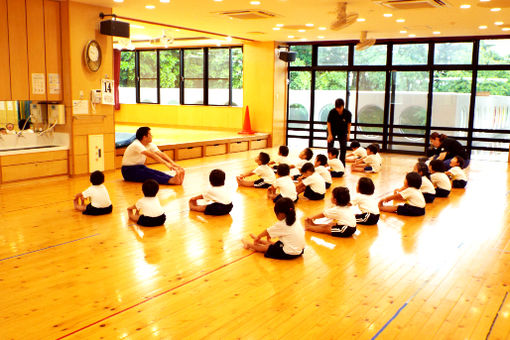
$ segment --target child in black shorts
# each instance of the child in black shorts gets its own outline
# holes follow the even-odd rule
[[[142,188],[144,195],[144,197],[138,200],[136,204],[127,208],[129,219],[141,226],[151,227],[160,226],[164,224],[166,220],[166,216],[164,211],[160,204],[159,200],[156,196],[159,190],[159,185],[154,179],[148,179],[143,183]]]
[[[211,186],[204,194],[193,197],[190,199],[189,204],[190,210],[194,211],[203,212],[207,215],[213,215],[217,216],[229,214],[233,207],[233,206],[230,194],[225,187],[225,173],[219,169],[213,169],[209,176],[209,181]],[[197,202],[199,199],[203,199],[209,202],[205,205],[198,205]]]

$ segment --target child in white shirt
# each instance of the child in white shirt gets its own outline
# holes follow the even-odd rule
[[[277,170],[277,178],[275,182],[268,190],[267,194],[268,198],[273,200],[274,203],[283,197],[290,198],[295,204],[298,199],[297,194],[296,187],[292,179],[289,175],[290,171],[289,165],[283,163],[278,165]]]
[[[326,189],[329,189],[332,183],[332,178],[331,174],[327,168],[326,170],[327,161],[327,157],[324,155],[320,154],[316,156],[315,165],[315,172],[319,173],[324,180],[326,185]]]
[[[359,159],[361,159],[367,156],[367,154],[366,149],[362,147],[358,141],[355,140],[351,141],[350,146],[352,148],[352,152],[349,152],[346,156],[346,163],[350,163],[354,162]]]
[[[329,170],[331,173],[331,177],[335,178],[339,178],[344,176],[345,169],[344,165],[338,157],[339,153],[339,150],[335,148],[332,148],[328,149],[328,160]]]
[[[366,225],[373,225],[377,224],[380,216],[380,212],[378,207],[378,203],[373,196],[375,189],[373,181],[368,177],[361,177],[358,182],[357,187],[357,194],[355,194],[351,200],[351,204],[354,206],[358,206],[362,214],[356,214],[356,220],[357,224]]]
[[[310,218],[305,218],[305,229],[309,231],[329,234],[336,237],[346,238],[352,236],[356,231],[356,218],[354,213],[349,206],[350,198],[349,190],[345,187],[335,187],[332,192],[332,196],[331,200],[334,206],[326,209],[321,213]],[[332,220],[332,222],[325,224],[317,224],[314,220],[323,218],[326,217]]]
[[[225,186],[225,173],[219,169],[213,169],[209,176],[210,188],[202,194],[191,198],[189,202],[190,210],[194,211],[203,212],[207,215],[221,216],[229,214],[233,207],[233,206],[230,194]],[[207,205],[198,205],[197,202],[199,199],[203,199],[207,201]]]
[[[436,190],[436,197],[448,197],[450,193],[452,186],[450,181],[448,177],[444,172],[444,164],[442,160],[435,159],[430,162],[429,166],[431,181],[434,185]]]
[[[299,257],[304,253],[304,249],[306,245],[305,240],[305,233],[303,228],[296,219],[296,214],[294,204],[290,198],[282,198],[275,202],[274,211],[278,220],[275,224],[262,232],[257,236],[250,234],[253,242],[242,240],[243,248],[253,250],[257,252],[263,252],[265,257],[276,259],[294,259]],[[278,237],[280,240],[274,243],[269,239]]]
[[[81,211],[85,215],[92,215],[96,216],[112,213],[112,204],[107,190],[103,183],[104,183],[104,174],[100,171],[93,171],[90,176],[90,181],[92,185],[82,192],[77,194],[74,199],[74,206],[76,210]],[[87,206],[84,201],[90,197],[90,202]]]
[[[384,198],[379,201],[379,207],[380,211],[396,213],[399,215],[410,216],[421,216],[425,214],[425,206],[426,204],[425,199],[420,189],[422,182],[421,176],[415,172],[411,172],[406,175],[403,188],[395,190],[394,194]],[[383,203],[395,200],[400,200],[405,201],[406,204],[386,206]]]
[[[316,172],[314,167],[312,163],[305,163],[301,169],[302,176],[299,179],[296,188],[298,195],[303,192],[305,197],[311,200],[319,200],[324,199],[326,191],[326,185],[324,180],[321,175]]]
[[[264,152],[260,152],[258,156],[255,161],[259,166],[255,169],[246,173],[236,177],[239,186],[253,187],[258,188],[268,188],[275,183],[276,178],[273,170],[267,165],[270,161],[270,156]],[[249,177],[255,174],[261,178],[255,181],[245,180],[245,177]]]
[[[268,163],[269,166],[272,166],[273,169],[276,173],[277,166],[280,164],[288,164],[290,167],[290,162],[288,158],[289,150],[287,146],[281,145],[278,150],[278,155],[275,159],[275,160]]]
[[[144,195],[144,197],[138,200],[135,205],[133,205],[128,208],[127,207],[129,219],[141,226],[151,227],[160,226],[164,224],[166,220],[166,216],[164,211],[160,204],[159,200],[156,196],[159,190],[159,185],[154,179],[148,179],[143,183],[142,188]]]
[[[467,177],[463,169],[465,161],[461,156],[456,156],[451,159],[450,164],[451,168],[445,172],[452,180],[452,188],[465,188],[467,181]]]
[[[313,152],[310,148],[306,148],[301,151],[299,155],[299,159],[295,164],[290,166],[291,170],[291,177],[295,180],[296,180],[301,176],[300,171],[303,165],[309,162],[311,163],[311,161],[313,157]]]
[[[428,165],[422,162],[418,162],[414,167],[414,171],[418,173],[422,178],[422,184],[420,188],[424,196],[426,203],[431,203],[435,200],[436,192],[434,186],[430,180],[430,175]]]
[[[362,159],[356,160],[352,166],[350,171],[357,172],[371,172],[376,173],[380,171],[382,167],[382,158],[378,152],[378,148],[379,149],[377,144],[372,144],[367,147],[367,156]]]

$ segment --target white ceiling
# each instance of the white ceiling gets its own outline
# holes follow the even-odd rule
[[[249,0],[172,0],[168,3],[162,3],[158,0],[126,0],[122,3],[117,3],[112,0],[78,0],[80,2],[112,8],[114,13],[121,16],[154,22],[191,28],[261,41],[301,41],[352,40],[359,38],[360,31],[368,31],[368,38],[408,38],[411,33],[417,38],[486,35],[501,35],[510,33],[501,29],[505,27],[510,28],[510,0],[446,0],[451,6],[442,8],[404,10],[394,10],[375,3],[371,0],[347,0],[347,13],[356,12],[360,18],[365,18],[365,22],[357,22],[336,32],[330,29],[330,24],[336,20],[337,1],[327,0],[260,0],[261,5],[252,5]],[[248,20],[234,19],[217,14],[217,12],[248,9],[260,10],[276,14],[273,18]],[[131,35],[134,40],[160,37],[163,28],[142,23],[137,23],[141,28],[131,26]],[[169,29],[173,37],[208,37],[202,33],[194,33],[181,30]],[[174,41],[174,45],[192,45],[192,41]],[[154,5],[156,9],[146,9],[144,5]],[[502,9],[496,12],[490,10],[495,6]],[[467,9],[459,8],[464,4],[472,6]],[[274,30],[277,24],[284,25],[278,30]],[[219,42],[225,43],[225,38],[219,38]],[[383,14],[392,14],[392,17],[384,17]],[[313,27],[306,27],[305,24],[313,24]],[[319,30],[319,27],[326,27],[326,30]],[[503,25],[495,25],[499,20]],[[396,22],[403,18],[405,22]],[[479,29],[483,25],[488,28]],[[306,29],[300,33],[298,29]],[[433,34],[436,30],[439,34]]]

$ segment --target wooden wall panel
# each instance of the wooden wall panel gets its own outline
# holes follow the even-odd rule
[[[9,33],[7,18],[8,20],[7,9],[7,0],[0,0],[0,46],[3,46],[0,50],[0,65],[2,65],[2,72],[0,72],[0,101],[11,100],[11,88],[9,52],[9,38],[8,31]]]
[[[61,101],[63,97],[62,84],[62,63],[60,10],[60,2],[48,0],[44,0],[44,11],[45,39],[46,73],[47,99],[50,101]],[[53,82],[58,81],[58,89],[56,83]],[[54,83],[50,86],[50,81]]]
[[[30,100],[36,100],[43,101],[47,100],[46,77],[45,40],[44,27],[44,0],[26,0],[26,9],[28,53],[28,64],[30,95]]]
[[[26,14],[25,1],[19,0],[7,0],[7,7],[9,34],[10,71],[11,79],[11,96],[12,100],[25,100],[29,99],[29,78],[27,64],[28,66],[27,35]]]

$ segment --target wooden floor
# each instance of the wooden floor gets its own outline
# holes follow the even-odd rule
[[[183,187],[162,187],[159,196],[167,214],[166,227],[143,229],[128,222],[125,209],[141,196],[140,184],[122,182],[120,171],[106,173],[106,184],[114,205],[114,213],[108,216],[88,217],[72,210],[72,196],[88,187],[88,177],[61,177],[0,186],[1,227],[0,244],[1,339],[47,339],[64,338],[87,339],[341,339],[350,338],[371,339],[508,339],[510,335],[510,213],[510,172],[506,163],[472,162],[467,190],[455,190],[448,199],[436,199],[424,217],[406,218],[390,214],[383,214],[377,227],[361,227],[353,239],[338,239],[327,235],[307,233],[307,246],[303,258],[290,261],[270,260],[242,248],[239,239],[251,232],[257,233],[275,222],[272,203],[266,199],[264,189],[237,188],[234,176],[256,165],[253,160],[258,150],[179,162],[188,170]],[[234,209],[229,217],[210,217],[188,211],[188,199],[207,185],[207,175],[212,168],[221,168],[227,172],[227,184],[234,192]],[[404,174],[413,167],[416,157],[385,154],[383,171],[373,176],[377,197],[402,185]],[[321,211],[330,197],[329,190],[326,203],[300,200],[297,206],[299,219]],[[343,185],[354,191],[359,175],[347,173],[344,178],[334,180],[334,186]]]

